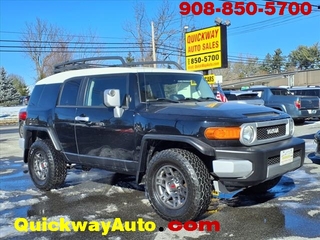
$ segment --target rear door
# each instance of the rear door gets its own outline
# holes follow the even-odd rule
[[[70,161],[75,162],[79,160],[77,156],[78,152],[76,144],[75,133],[75,116],[77,107],[79,104],[79,95],[82,83],[84,79],[82,78],[76,78],[65,81],[62,87],[58,103],[55,109],[54,119],[55,127],[59,140],[64,151]]]

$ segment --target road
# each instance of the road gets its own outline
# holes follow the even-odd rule
[[[36,189],[30,179],[27,167],[22,160],[22,152],[18,147],[18,131],[17,126],[0,127],[0,238],[11,239],[107,239],[114,240],[131,239],[153,239],[157,240],[172,239],[235,239],[239,240],[262,239],[320,239],[320,202],[319,198],[320,162],[315,161],[313,157],[316,145],[313,141],[313,134],[320,129],[320,122],[311,121],[295,127],[295,135],[305,140],[307,153],[304,166],[296,171],[286,174],[278,185],[265,194],[261,195],[246,195],[241,192],[230,194],[222,194],[218,197],[213,197],[209,210],[201,220],[218,222],[221,229],[213,228],[209,231],[189,231],[185,230],[171,231],[168,227],[168,222],[164,221],[154,212],[145,196],[143,187],[135,184],[134,178],[94,169],[88,172],[75,169],[70,170],[65,183],[62,188],[48,192],[42,192]],[[62,224],[69,221],[88,221],[89,227],[84,231],[76,232]],[[128,223],[136,231],[122,231],[120,225],[107,233],[107,226],[103,227],[102,223],[106,224],[120,221]],[[57,231],[49,231],[48,228],[55,230],[56,223],[65,226]],[[34,226],[36,231],[22,232]],[[15,228],[15,222],[20,231]]]

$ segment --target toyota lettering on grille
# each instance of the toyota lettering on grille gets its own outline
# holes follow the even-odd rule
[[[267,129],[267,133],[268,135],[272,134],[279,133],[279,128],[273,128],[271,129]]]

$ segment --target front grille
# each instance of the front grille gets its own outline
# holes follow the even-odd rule
[[[288,139],[292,137],[293,129],[294,124],[292,118],[287,118],[285,119],[268,121],[258,122],[245,123],[241,125],[241,132],[240,141],[243,145],[250,146],[274,142],[283,140]],[[247,133],[252,130],[256,131],[255,132],[254,136],[250,142],[247,141],[248,134]]]
[[[262,127],[258,127],[257,130],[257,140],[262,140],[267,139],[284,136],[286,133],[286,125],[284,124],[281,125],[267,126]]]
[[[280,155],[276,155],[278,156],[269,157],[268,160],[268,166],[273,165],[279,163],[280,163]],[[295,150],[293,154],[293,158],[300,157],[301,157],[301,150]]]

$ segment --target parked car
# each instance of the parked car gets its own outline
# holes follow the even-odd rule
[[[19,111],[18,117],[19,119],[19,134],[20,138],[23,138],[24,134],[23,134],[25,122],[27,115],[27,109],[25,106],[23,109],[22,107]]]
[[[296,123],[304,123],[305,119],[309,118],[318,117],[320,116],[320,105],[319,98],[315,96],[305,96],[293,95],[288,89],[284,88],[263,86],[252,86],[246,91],[252,91],[258,93],[260,98],[264,100],[265,106],[280,110],[289,114],[293,118]]]
[[[30,97],[31,96],[21,96],[19,102],[20,105],[28,105],[28,104]]]
[[[259,97],[257,92],[243,91],[224,91],[225,96],[227,97],[228,101],[236,101],[239,103],[251,104],[256,105],[264,105],[264,100]]]
[[[315,136],[315,141],[317,145],[316,147],[315,154],[316,156],[320,158],[320,130],[315,134],[314,138]]]
[[[317,96],[319,99],[319,106],[320,104],[320,87],[318,86],[310,86],[306,87],[294,87],[289,89],[291,93],[292,91],[295,95],[308,96]],[[318,119],[320,119],[320,115],[319,114]]]

